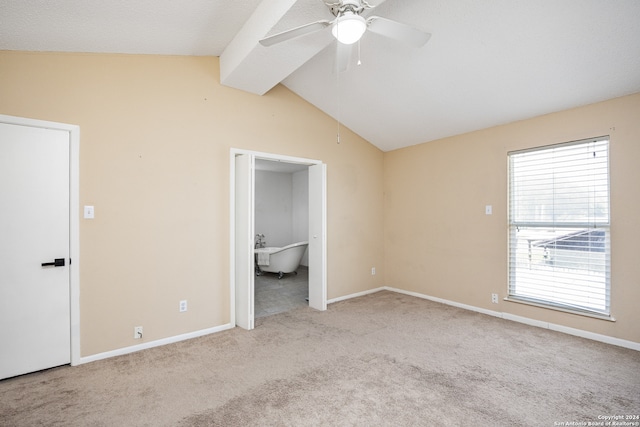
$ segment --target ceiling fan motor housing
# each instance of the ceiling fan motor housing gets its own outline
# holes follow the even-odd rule
[[[344,0],[338,3],[330,4],[326,3],[329,7],[332,14],[337,17],[342,16],[346,12],[351,12],[356,15],[360,15],[365,9],[373,8],[365,2],[358,0]]]

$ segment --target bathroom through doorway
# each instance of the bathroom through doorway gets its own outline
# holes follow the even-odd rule
[[[308,304],[308,278],[309,200],[308,165],[270,160],[257,158],[255,162],[255,201],[254,206],[255,248],[266,256],[259,257],[256,253],[255,278],[255,318],[271,315],[288,311]],[[290,245],[299,245],[279,252],[276,259],[287,260],[287,269],[283,272],[283,266],[273,262],[269,264],[271,248],[286,248]]]
[[[231,323],[246,329],[253,329],[255,317],[285,311],[301,304],[320,310],[326,310],[326,166],[321,161],[233,149],[231,153],[231,223]],[[301,260],[297,276],[291,269],[280,275],[268,272],[259,275],[255,248],[259,243],[258,238],[264,246],[281,248],[291,244],[308,242],[307,252]],[[308,295],[308,302],[299,298]]]

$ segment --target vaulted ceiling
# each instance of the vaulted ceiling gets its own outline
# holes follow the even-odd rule
[[[384,151],[571,108],[640,91],[640,0],[491,0],[367,0],[376,7],[363,15],[377,15],[405,23],[432,35],[428,43],[420,48],[409,47],[369,31],[363,36],[347,71],[335,72],[336,42],[328,29],[269,47],[258,44],[263,37],[314,21],[334,19],[323,0],[191,0],[185,3],[172,0],[0,0],[0,50],[11,50],[220,56],[221,83],[262,96],[279,82]]]

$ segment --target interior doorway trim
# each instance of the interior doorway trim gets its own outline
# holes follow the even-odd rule
[[[236,308],[236,292],[237,288],[236,277],[236,189],[236,156],[248,155],[257,160],[266,160],[287,163],[306,165],[310,167],[315,166],[321,167],[324,172],[326,165],[320,160],[311,159],[242,149],[230,148],[230,245],[229,251],[230,257],[230,272],[229,276],[230,284],[230,320],[229,322],[232,327],[238,326]],[[322,232],[320,236],[314,234],[313,238],[320,237],[321,255],[319,289],[315,289],[321,303],[315,308],[322,310],[326,310],[327,301],[327,287],[326,280],[327,276],[326,229],[326,182],[323,177],[321,196],[322,196],[321,211],[321,226]],[[250,212],[253,218],[254,213]],[[255,312],[251,314],[255,317]],[[252,324],[249,329],[253,328]]]
[[[39,128],[67,131],[69,135],[70,152],[69,190],[70,202],[69,216],[70,226],[69,230],[70,256],[70,307],[70,359],[72,367],[81,363],[80,330],[80,282],[79,271],[80,267],[79,232],[79,160],[80,130],[79,126],[61,123],[4,115],[0,115],[0,123]]]

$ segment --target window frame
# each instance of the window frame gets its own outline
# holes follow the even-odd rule
[[[611,181],[610,154],[611,140],[609,134],[597,137],[512,151],[507,153],[507,192],[508,204],[507,223],[508,240],[507,249],[507,294],[506,301],[526,304],[553,310],[614,321],[611,311]],[[606,141],[606,221],[589,218],[585,221],[576,221],[566,222],[553,220],[549,222],[543,221],[523,221],[515,217],[514,165],[513,160],[514,156],[529,153],[535,153],[564,147],[586,145],[590,143],[600,143]],[[604,309],[600,310],[544,298],[517,294],[517,278],[516,270],[523,268],[517,265],[518,261],[518,249],[513,247],[517,242],[516,234],[520,228],[563,230],[580,229],[593,231],[604,230],[603,244],[604,274]],[[554,167],[554,171],[563,170],[550,160],[549,167]],[[590,209],[598,203],[594,202],[589,204]],[[555,181],[552,185],[555,195],[556,185]],[[591,266],[584,271],[594,271]],[[557,204],[554,198],[554,211]],[[576,294],[572,294],[571,298],[576,298]],[[592,245],[590,241],[589,246],[591,252]],[[529,261],[531,256],[529,251]]]

